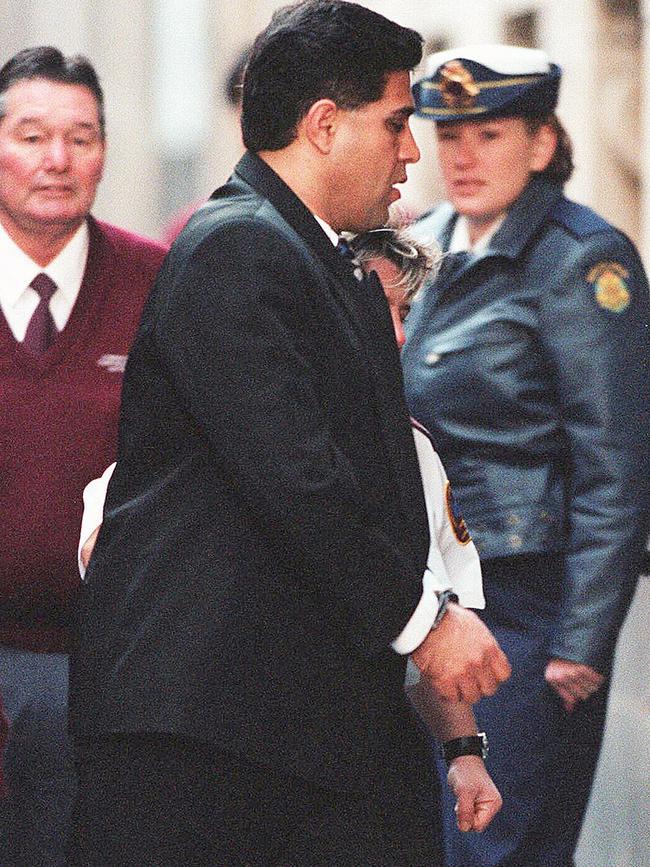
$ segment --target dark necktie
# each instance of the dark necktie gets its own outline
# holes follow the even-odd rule
[[[55,283],[44,272],[36,276],[30,285],[40,296],[40,301],[33,314],[28,325],[23,342],[24,349],[35,355],[39,355],[45,352],[54,341],[58,333],[49,308],[49,302],[57,287]]]
[[[336,247],[337,252],[348,262],[353,271],[354,276],[358,281],[362,281],[364,276],[360,263],[354,252],[347,241],[344,238],[340,237]]]

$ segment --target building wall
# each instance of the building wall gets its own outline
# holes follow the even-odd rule
[[[95,62],[106,90],[109,138],[108,164],[95,211],[133,229],[157,233],[181,200],[206,197],[227,176],[241,149],[236,118],[221,94],[221,83],[237,51],[265,24],[279,0],[187,0],[115,0],[110,5],[94,0],[0,0],[0,56],[6,58],[26,44],[53,43],[68,51],[84,51]],[[639,242],[643,253],[650,253],[647,159],[641,158],[648,152],[645,91],[648,0],[642,2],[638,32],[615,23],[616,16],[602,8],[635,6],[631,0],[450,0],[368,0],[365,4],[423,32],[428,44],[505,40],[516,17],[534,15],[536,40],[565,68],[560,113],[575,143],[577,170],[568,190],[576,199],[594,206]],[[405,200],[417,211],[440,197],[430,123],[413,124],[424,154],[421,163],[411,169]],[[174,123],[179,134],[175,138],[169,134]],[[174,28],[174,14],[184,26]],[[630,34],[635,35],[637,45],[630,47]]]

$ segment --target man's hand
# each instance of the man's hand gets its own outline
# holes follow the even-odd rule
[[[85,541],[80,551],[80,558],[84,568],[87,568],[94,548],[101,525],[101,523]]]
[[[430,632],[420,646],[410,656],[420,670],[422,675],[443,698],[450,701],[463,701],[474,703],[484,696],[492,695],[503,681],[507,680],[511,672],[510,664],[491,632],[474,613],[454,603],[450,603],[445,614],[437,627]]]
[[[567,713],[571,713],[579,702],[587,699],[601,687],[605,679],[603,675],[588,665],[579,663],[573,661],[555,658],[548,663],[545,672],[545,680],[556,692],[559,696]]]
[[[475,831],[479,832],[485,829],[502,806],[502,798],[487,771],[483,761],[479,756],[468,755],[458,757],[451,762],[447,777],[448,783],[456,798],[455,810],[458,827],[461,832]]]

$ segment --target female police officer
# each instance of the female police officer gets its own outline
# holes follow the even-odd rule
[[[449,201],[421,219],[419,232],[436,235],[447,255],[438,276],[411,309],[403,358],[410,409],[431,431],[483,561],[488,624],[511,660],[514,675],[496,694],[477,705],[477,719],[491,739],[490,771],[505,800],[502,812],[482,836],[460,835],[447,823],[448,862],[455,866],[563,867],[571,865],[602,738],[609,676],[616,638],[633,593],[647,527],[650,468],[649,304],[646,278],[634,247],[623,235],[589,209],[567,200],[561,191],[572,170],[570,141],[554,114],[561,72],[542,52],[506,46],[485,46],[439,53],[430,59],[429,75],[414,87],[418,113],[435,121],[440,165]]]

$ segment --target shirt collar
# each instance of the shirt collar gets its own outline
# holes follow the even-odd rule
[[[317,222],[335,247],[339,241],[339,237],[329,224],[315,214],[312,214]]]
[[[457,252],[470,251],[474,253],[480,253],[485,251],[489,245],[491,240],[503,223],[507,214],[504,212],[499,218],[489,231],[484,234],[479,240],[472,245],[469,236],[469,228],[467,220],[463,215],[459,216],[454,226],[449,244],[449,252],[453,253]]]
[[[85,270],[89,246],[89,229],[85,220],[59,254],[45,267],[38,265],[14,242],[0,222],[0,260],[3,264],[3,278],[0,284],[0,296],[8,306],[14,306],[37,274],[46,273],[56,284],[59,291],[73,304],[79,292]]]

